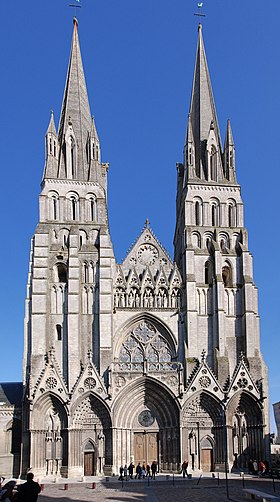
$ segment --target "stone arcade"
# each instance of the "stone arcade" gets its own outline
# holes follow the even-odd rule
[[[160,469],[166,471],[175,470],[185,458],[192,468],[207,471],[222,468],[227,453],[230,468],[245,468],[250,458],[269,458],[269,427],[267,370],[260,351],[258,300],[252,273],[252,256],[248,249],[248,236],[244,225],[243,206],[235,168],[235,150],[231,128],[228,121],[224,148],[222,148],[201,29],[199,25],[195,69],[183,163],[177,164],[177,211],[174,243],[175,261],[171,259],[147,222],[138,239],[121,265],[116,263],[110,237],[107,214],[107,164],[102,163],[99,138],[90,110],[78,38],[78,22],[74,19],[72,46],[58,133],[52,114],[46,136],[46,160],[40,197],[40,220],[32,241],[26,303],[22,427],[21,474],[31,467],[37,477],[74,476],[117,473],[120,464],[157,461]],[[8,431],[1,414],[3,438]]]

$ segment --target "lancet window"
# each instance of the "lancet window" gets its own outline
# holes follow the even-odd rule
[[[210,156],[210,179],[213,181],[217,181],[217,151],[215,147],[213,146],[211,147]]]

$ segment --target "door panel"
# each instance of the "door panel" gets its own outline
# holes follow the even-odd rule
[[[85,452],[84,455],[84,475],[86,476],[90,476],[94,475],[94,453],[92,452]]]
[[[158,433],[134,433],[134,455],[135,459],[134,460],[135,464],[140,463],[142,465],[143,462],[150,464],[154,461],[158,461]]]
[[[208,472],[212,471],[212,449],[202,449],[201,452],[201,467],[204,472]]]

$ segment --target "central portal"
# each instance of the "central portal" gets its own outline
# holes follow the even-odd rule
[[[151,465],[154,460],[158,463],[158,432],[138,432],[134,434],[134,449],[135,457],[134,461],[136,466],[140,462],[141,466],[143,463]]]

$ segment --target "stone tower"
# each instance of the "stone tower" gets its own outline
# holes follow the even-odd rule
[[[252,274],[252,257],[248,250],[248,241],[243,219],[243,206],[235,171],[235,150],[230,123],[227,127],[225,145],[222,149],[210,80],[200,26],[194,80],[183,164],[178,164],[177,214],[174,263],[151,229],[148,221],[122,263],[116,263],[110,238],[107,213],[107,165],[101,162],[100,144],[94,120],[91,116],[79,44],[77,19],[74,19],[72,47],[58,131],[52,113],[46,136],[46,161],[40,195],[40,219],[32,241],[25,317],[23,440],[22,472],[31,467],[36,475],[42,478],[117,473],[121,463],[156,462],[162,471],[176,470],[185,457],[194,470],[216,470],[227,458],[230,468],[245,468],[249,458],[265,457],[268,442],[267,373],[260,351],[257,293]]]
[[[69,394],[89,360],[95,370],[89,371],[88,388],[92,385],[94,371],[98,371],[100,393],[104,392],[108,367],[111,361],[112,321],[112,278],[114,258],[108,227],[107,206],[107,164],[102,164],[100,144],[94,120],[91,116],[78,38],[78,24],[75,18],[70,58],[58,131],[56,130],[52,113],[46,136],[46,160],[40,195],[40,219],[32,243],[26,305],[24,362],[24,382],[26,386],[29,412],[27,425],[30,430],[30,437],[24,436],[25,450],[29,458],[24,459],[24,466],[35,466],[39,473],[57,472],[61,465],[68,464],[68,446],[71,441],[66,428],[68,409],[64,407],[69,401]],[[43,398],[38,406],[33,405],[39,393]],[[48,415],[47,423],[41,424],[42,412]],[[46,434],[37,433],[42,428],[50,432],[46,443]],[[72,462],[75,466],[80,462],[73,457]],[[36,457],[45,450],[41,460]],[[56,466],[52,465],[55,458]]]
[[[260,451],[254,451],[254,444],[261,443],[254,435],[263,418],[269,432],[269,420],[268,405],[263,403],[263,397],[268,395],[267,369],[264,363],[260,349],[260,337],[257,288],[254,282],[252,256],[248,248],[248,235],[244,223],[244,211],[240,188],[236,178],[235,149],[230,120],[227,124],[224,148],[222,146],[202,34],[202,26],[199,24],[197,49],[194,76],[184,153],[184,164],[177,164],[178,175],[176,208],[177,213],[174,243],[176,262],[184,283],[185,301],[184,307],[186,338],[186,365],[185,369],[187,381],[192,379],[193,370],[201,354],[208,367],[215,375],[224,393],[223,406],[228,415],[227,425],[234,433],[233,443],[229,438],[230,457],[237,459],[242,451],[245,459],[249,456],[260,456]],[[245,440],[235,435],[246,421],[246,449],[242,445]]]

